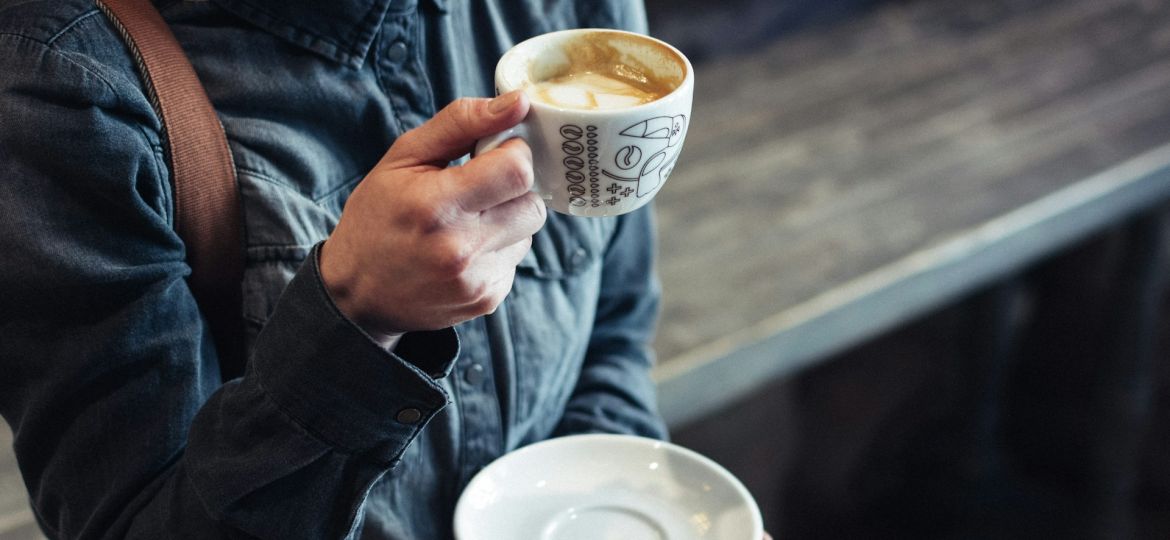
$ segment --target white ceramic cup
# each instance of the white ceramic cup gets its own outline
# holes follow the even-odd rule
[[[565,71],[572,58],[584,48],[602,43],[618,62],[663,84],[669,93],[650,102],[623,108],[589,109],[560,107],[533,98],[528,116],[516,127],[478,142],[476,153],[485,152],[513,137],[522,137],[532,149],[535,178],[534,190],[552,210],[571,215],[594,217],[618,215],[633,211],[648,203],[666,182],[679,156],[690,121],[694,81],[693,69],[684,54],[662,41],[635,33],[602,29],[580,29],[548,33],[526,40],[506,52],[497,65],[495,79],[497,94],[531,88],[533,84]]]

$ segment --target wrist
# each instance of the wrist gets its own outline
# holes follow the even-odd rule
[[[319,249],[317,262],[321,279],[329,298],[344,318],[359,328],[373,341],[387,351],[392,351],[404,333],[379,328],[362,303],[363,296],[360,291],[356,272],[347,272],[343,257],[334,252],[331,240],[327,239]]]

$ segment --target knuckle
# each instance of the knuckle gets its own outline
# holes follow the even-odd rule
[[[457,280],[453,287],[455,295],[466,305],[469,310],[477,312],[476,315],[484,314],[480,310],[491,298],[491,292],[488,283],[482,280]]]
[[[452,101],[448,107],[453,112],[461,115],[468,114],[472,114],[475,110],[480,99],[465,97],[459,97]]]
[[[535,234],[543,227],[547,220],[547,208],[540,196],[532,192],[528,192],[514,200],[510,205],[510,219],[517,232],[522,232],[529,236]]]
[[[439,262],[439,271],[441,275],[447,276],[457,280],[457,283],[466,283],[466,281],[460,278],[470,269],[472,262],[472,258],[465,252],[453,251],[446,254]],[[465,285],[459,289],[464,297],[473,290],[472,286]]]
[[[531,162],[515,151],[510,149],[507,159],[503,160],[500,173],[501,181],[506,182],[509,188],[517,192],[529,190],[532,186],[534,179],[534,174]]]
[[[547,206],[538,194],[530,192],[524,196],[527,203],[526,208],[529,208],[529,214],[532,218],[532,232],[533,234],[542,228],[547,220]]]
[[[443,240],[437,241],[434,252],[435,270],[439,276],[449,279],[454,279],[458,285],[467,281],[461,277],[471,268],[474,258],[470,249],[464,242],[449,237]],[[465,289],[461,286],[460,293]]]
[[[440,190],[419,190],[403,190],[398,194],[403,206],[402,215],[406,226],[423,235],[440,235],[450,231],[461,220],[461,208],[450,195]]]
[[[494,312],[503,301],[502,295],[496,294],[486,294],[482,296],[472,304],[472,310],[476,312],[477,315],[484,315]]]
[[[425,235],[431,235],[439,233],[445,226],[446,220],[442,211],[435,205],[418,204],[409,206],[404,212],[405,218],[412,227]]]
[[[465,97],[462,97],[455,100],[444,109],[447,113],[447,117],[451,120],[458,126],[469,126],[473,124],[479,113],[479,100]]]
[[[467,309],[475,314],[472,316],[479,316],[494,312],[505,300],[511,289],[514,278],[514,271],[506,275],[479,281],[473,289],[468,291],[467,302]]]
[[[522,137],[514,137],[505,141],[501,146],[503,148],[513,153],[521,159],[531,164],[532,160],[532,153],[530,145]]]

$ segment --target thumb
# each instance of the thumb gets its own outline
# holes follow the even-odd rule
[[[405,165],[429,164],[442,166],[470,152],[478,140],[515,126],[523,120],[529,110],[529,102],[522,90],[515,90],[492,99],[480,98],[461,98],[448,105],[427,122],[399,137],[385,157],[390,160]]]

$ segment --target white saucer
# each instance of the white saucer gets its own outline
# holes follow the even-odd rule
[[[563,437],[535,444],[504,455],[474,477],[461,497],[455,511],[455,533],[458,540],[708,540],[759,540],[763,533],[761,515],[752,497],[738,480],[712,460],[677,445],[639,437],[597,434]]]

